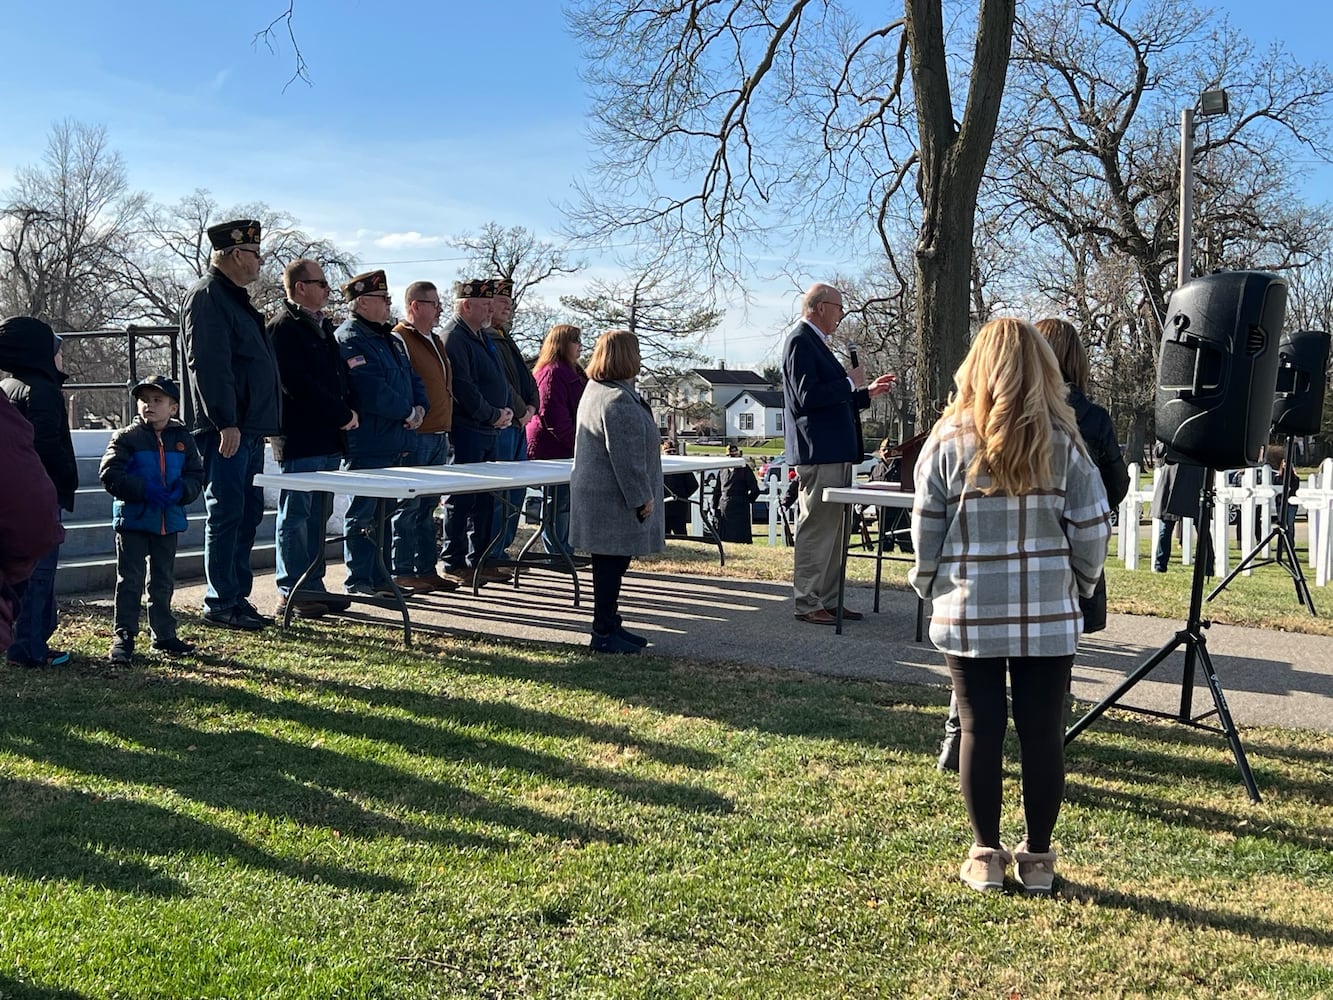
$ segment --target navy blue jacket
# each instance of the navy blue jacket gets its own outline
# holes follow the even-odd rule
[[[441,336],[453,370],[454,408],[452,430],[495,437],[499,432],[493,425],[501,410],[510,406],[511,390],[495,345],[484,334],[472,331],[460,317],[456,316]]]
[[[803,320],[790,331],[784,346],[782,368],[785,452],[788,463],[792,465],[858,463],[863,460],[863,440],[858,411],[870,407],[869,389],[853,390],[845,370],[816,330]]]
[[[203,486],[203,466],[201,456],[193,437],[179,420],[171,420],[159,435],[137,417],[134,423],[114,432],[99,467],[99,477],[104,487],[115,499],[113,506],[113,526],[116,531],[136,531],[162,535],[186,531],[188,524],[185,508],[199,496]],[[170,490],[179,481],[182,489],[181,501],[163,508],[145,502],[145,484],[152,479]]]
[[[424,385],[412,367],[405,345],[393,334],[391,324],[372,324],[354,313],[334,333],[351,382],[351,407],[358,413],[359,427],[347,434],[349,457],[387,459],[390,465],[417,447],[415,433],[403,426],[415,406],[430,407]]]

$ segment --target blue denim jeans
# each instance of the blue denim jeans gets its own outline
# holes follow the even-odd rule
[[[395,513],[392,523],[392,570],[396,576],[430,576],[435,574],[438,555],[435,514],[441,500],[437,494],[404,501]],[[450,456],[448,434],[417,434],[417,449],[415,457],[408,463],[415,466],[441,466],[448,463]]]
[[[514,489],[495,496],[492,517],[494,526],[499,538],[491,557],[500,558],[506,557],[506,551],[516,536],[522,506],[526,497],[526,489]],[[498,432],[496,443],[496,461],[527,461],[527,437],[524,429],[515,424]]]
[[[548,515],[551,523],[549,529],[542,530],[542,539],[546,552],[553,554],[572,551],[568,541],[570,509],[570,487],[566,484],[557,484],[549,487],[550,493],[548,503],[551,508]]]
[[[344,556],[347,569],[346,587],[361,586],[387,588],[390,583],[385,572],[380,570],[376,558],[377,544],[386,572],[390,566],[390,547],[391,535],[389,521],[397,505],[393,500],[381,500],[371,497],[353,497],[344,516]],[[396,452],[383,455],[361,455],[347,460],[346,469],[376,469],[405,464],[410,456]],[[378,511],[381,501],[387,506],[385,521],[382,526],[378,524]]]
[[[13,641],[7,651],[7,658],[17,662],[45,664],[50,651],[48,643],[56,628],[57,620],[54,586],[60,546],[56,545],[39,560],[27,582],[23,585],[13,629]]]
[[[446,499],[444,524],[445,538],[442,559],[448,569],[475,568],[478,560],[493,536],[492,528],[494,499],[489,493],[453,494]],[[455,427],[451,433],[455,465],[495,460],[495,435]]]
[[[305,582],[305,589],[325,590],[325,561],[323,554],[327,516],[331,513],[332,494],[281,490],[275,529],[276,553],[275,583],[280,595],[287,596],[313,561],[314,567]],[[282,461],[281,468],[284,473],[336,471],[342,458],[338,454],[305,457]]]
[[[228,611],[251,594],[253,579],[251,556],[257,529],[263,518],[263,489],[253,485],[253,477],[263,471],[265,440],[260,435],[242,435],[239,447],[233,457],[225,458],[219,454],[220,432],[207,430],[194,435],[203,458],[205,503],[206,511],[204,561],[207,589],[204,601],[205,610],[220,613]]]
[[[1159,524],[1154,550],[1153,569],[1158,572],[1166,572],[1171,558],[1172,542],[1172,536],[1176,527],[1176,521],[1172,519],[1162,519]]]

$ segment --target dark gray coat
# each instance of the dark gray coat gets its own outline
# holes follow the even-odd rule
[[[191,431],[219,430],[236,426],[242,434],[266,436],[280,433],[281,386],[275,354],[260,313],[252,306],[247,291],[216,269],[212,269],[189,289],[182,304],[180,348],[182,353],[182,371],[189,374],[182,380],[181,419]]]
[[[571,476],[570,541],[575,548],[596,554],[631,556],[660,552],[665,548],[664,493],[658,428],[649,408],[629,382],[589,382],[582,396],[577,413],[573,467]],[[651,515],[640,523],[636,510],[650,500],[655,504]]]

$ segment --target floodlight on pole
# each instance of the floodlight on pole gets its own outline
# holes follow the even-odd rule
[[[1203,92],[1196,107],[1182,109],[1180,148],[1180,210],[1177,279],[1177,288],[1182,286],[1191,279],[1193,193],[1194,118],[1197,113],[1201,118],[1229,114],[1229,103],[1227,91],[1219,88]]]

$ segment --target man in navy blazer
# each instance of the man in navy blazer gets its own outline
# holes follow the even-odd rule
[[[846,369],[833,353],[827,341],[845,314],[841,291],[829,285],[816,282],[806,293],[802,302],[802,318],[787,336],[783,353],[784,428],[787,461],[795,465],[799,479],[799,523],[794,552],[794,594],[796,619],[817,624],[835,624],[843,523],[841,506],[822,502],[824,488],[850,486],[854,465],[864,458],[859,410],[869,407],[871,398],[889,391],[896,377],[884,374],[867,385],[864,370],[857,365]],[[862,615],[844,610],[844,619],[855,620]]]

